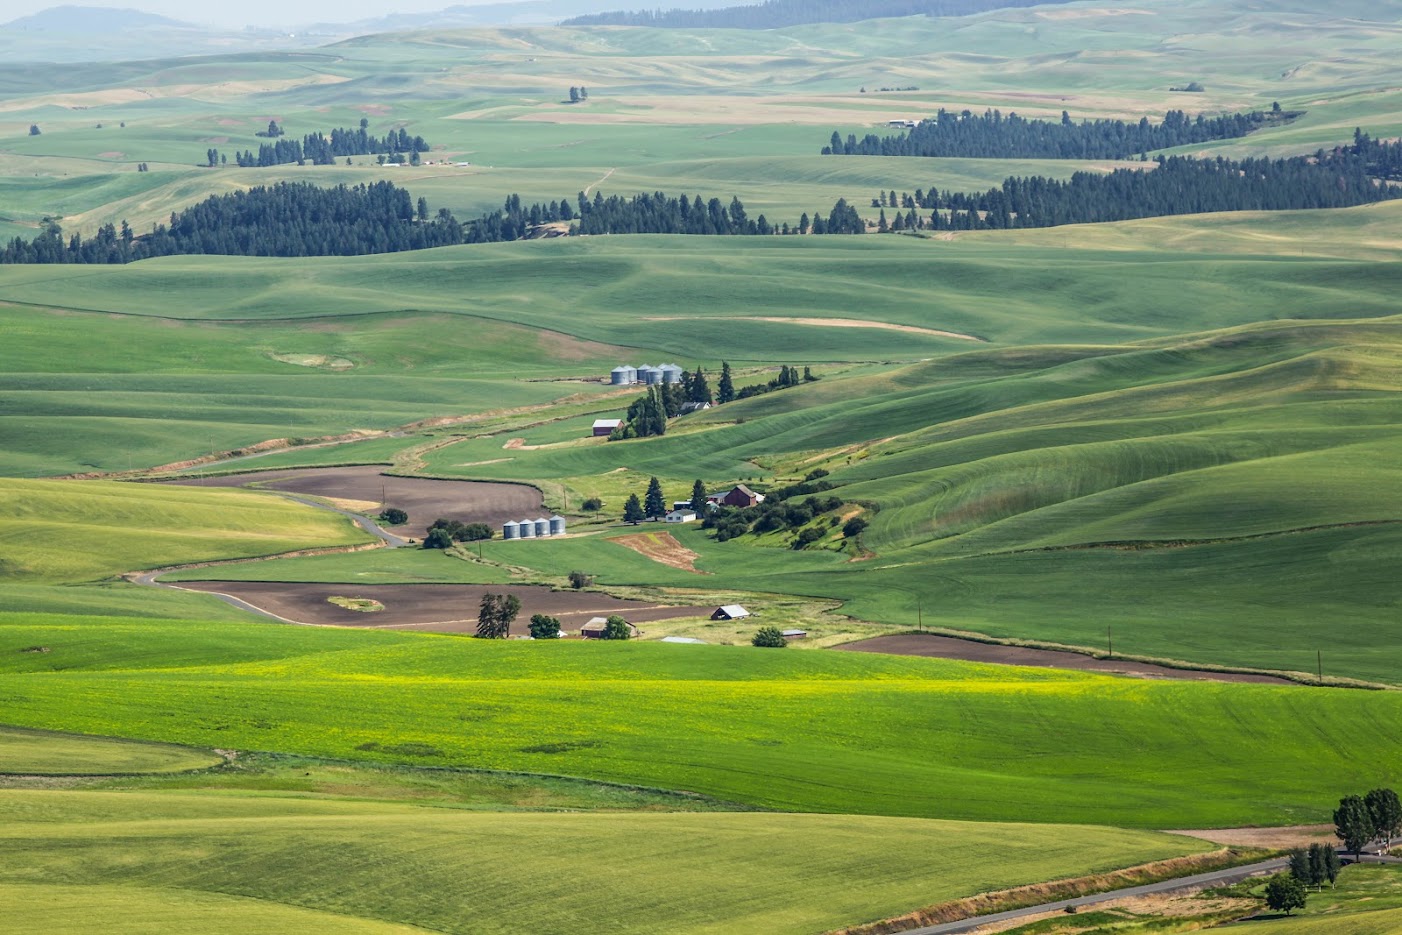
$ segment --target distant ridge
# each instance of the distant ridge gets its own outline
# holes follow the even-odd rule
[[[327,22],[313,24],[302,28],[317,32],[344,33],[348,31],[370,33],[433,28],[464,28],[488,26],[555,24],[566,18],[588,14],[598,9],[607,0],[506,0],[501,2],[469,6],[460,4],[446,7],[437,11],[418,13],[395,13],[349,22]],[[703,8],[719,7],[725,4],[726,0],[698,0],[697,6]]]
[[[844,23],[871,19],[919,15],[936,16],[964,16],[993,10],[1070,2],[1070,0],[767,0],[763,3],[709,10],[626,11],[608,12],[577,16],[561,24],[568,26],[616,25],[667,28],[719,28],[768,29],[816,23]]]
[[[7,31],[42,32],[59,35],[89,35],[127,30],[156,27],[177,28],[196,28],[193,24],[134,9],[120,9],[71,5],[61,5],[4,23],[0,28]]]

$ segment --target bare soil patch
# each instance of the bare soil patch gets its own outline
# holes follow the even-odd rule
[[[1276,684],[1297,684],[1289,680],[1267,675],[1183,669],[1119,659],[1102,659],[1079,653],[986,643],[930,634],[907,634],[872,638],[836,647],[845,650],[953,659],[975,662],[1055,668],[1116,674],[1147,678]]]
[[[495,527],[509,520],[540,517],[544,514],[543,497],[539,490],[524,485],[392,476],[383,474],[378,466],[365,466],[265,471],[208,478],[186,478],[168,482],[184,486],[255,487],[321,497],[333,501],[356,501],[354,508],[376,513],[381,503],[404,510],[410,515],[408,524],[392,529],[399,534],[420,537],[426,535],[427,527],[440,516],[467,522],[484,522]]]
[[[346,585],[264,582],[199,581],[179,583],[177,587],[232,596],[277,617],[296,623],[448,633],[475,633],[479,604],[484,593],[510,593],[519,597],[523,606],[511,629],[512,635],[527,635],[530,616],[539,613],[559,617],[563,629],[572,635],[592,617],[618,614],[635,623],[709,614],[710,608],[661,605],[615,598],[594,592],[556,591],[540,586],[496,585],[356,585],[355,599],[380,603],[385,609],[370,613],[338,606],[330,600],[346,595]]]
[[[1279,827],[1191,830],[1173,830],[1166,833],[1190,836],[1225,845],[1270,849],[1281,849],[1304,848],[1313,843],[1337,844],[1333,824],[1309,825]]]
[[[694,573],[704,573],[697,570],[694,563],[701,556],[684,546],[668,532],[646,532],[617,537],[609,540],[619,545],[634,551],[649,559],[674,568]]]

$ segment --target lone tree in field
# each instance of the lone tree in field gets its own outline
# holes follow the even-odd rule
[[[395,526],[403,525],[408,522],[408,514],[404,510],[397,508],[384,508],[377,517],[379,521],[388,525]]]
[[[41,135],[41,131],[42,132],[37,124],[31,124],[28,131],[30,136],[36,136]]]
[[[603,503],[601,499],[597,497],[591,497],[584,500],[581,506],[582,511],[586,512],[597,513],[601,511],[603,507]]]
[[[607,640],[626,640],[631,639],[632,629],[623,617],[611,614],[606,621],[606,626],[603,638]]]
[[[647,518],[654,520],[660,519],[666,515],[667,509],[665,500],[659,479],[655,476],[650,479],[645,496],[644,507]]]
[[[1333,814],[1336,835],[1343,843],[1346,850],[1354,854],[1356,859],[1360,857],[1363,849],[1375,838],[1377,833],[1370,810],[1362,797],[1355,795],[1340,799],[1340,804]]]
[[[1395,791],[1389,788],[1380,788],[1369,791],[1364,798],[1373,822],[1375,835],[1384,839],[1384,844],[1389,846],[1402,829],[1402,802]]]
[[[588,586],[592,583],[593,579],[590,575],[578,570],[574,570],[569,573],[568,580],[572,588],[576,590],[582,589]]]
[[[560,622],[557,618],[542,614],[535,614],[530,618],[529,633],[532,638],[538,640],[560,638]]]
[[[641,502],[636,494],[631,494],[625,504],[623,518],[625,522],[635,525],[646,519],[646,515],[643,509]]]
[[[519,612],[521,605],[519,599],[512,594],[500,595],[485,592],[480,604],[476,637],[486,639],[504,639],[508,636],[510,626]]]
[[[763,626],[758,629],[752,638],[751,642],[754,647],[777,648],[783,648],[788,645],[787,640],[778,628],[771,626]]]
[[[1290,874],[1281,873],[1273,876],[1267,884],[1265,891],[1267,906],[1273,910],[1285,912],[1288,917],[1294,909],[1305,907],[1307,896],[1307,892],[1303,883]]]
[[[690,501],[691,508],[699,514],[703,512],[706,506],[707,498],[708,494],[705,485],[701,479],[697,479],[694,483]]]

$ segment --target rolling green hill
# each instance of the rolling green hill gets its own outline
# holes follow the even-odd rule
[[[232,932],[248,929],[380,933],[419,932],[484,933],[525,926],[544,933],[655,933],[660,918],[677,933],[760,931],[799,934],[895,915],[912,905],[953,899],[984,890],[1202,851],[1204,842],[1161,835],[1085,827],[985,824],[839,816],[742,814],[498,814],[365,802],[316,801],[286,797],[9,791],[0,793],[4,858],[0,858],[0,906],[49,932],[81,932],[91,925],[71,907],[115,912],[118,931],[189,930]],[[23,931],[0,920],[0,932]]]
[[[765,651],[743,647],[511,642],[487,643],[455,637],[246,624],[210,624],[10,614],[0,624],[6,718],[22,726],[377,761],[553,773],[706,793],[723,799],[785,810],[990,820],[1015,808],[1027,820],[1166,827],[1319,821],[1338,798],[1337,790],[1396,782],[1388,766],[1402,742],[1396,693],[1140,680],[853,653]],[[13,652],[11,646],[49,645],[42,658]]]

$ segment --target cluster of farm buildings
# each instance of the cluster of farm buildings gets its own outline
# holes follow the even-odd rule
[[[753,507],[764,501],[764,495],[756,493],[743,484],[738,484],[728,491],[709,495],[706,500],[707,509],[716,509],[722,506],[745,508]],[[684,523],[696,521],[700,516],[689,499],[684,501],[674,501],[672,510],[664,518],[667,523]]]

